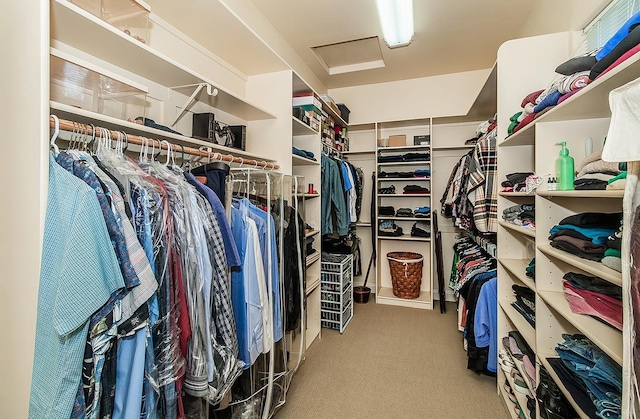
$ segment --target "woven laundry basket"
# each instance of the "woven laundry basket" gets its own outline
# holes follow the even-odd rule
[[[391,252],[386,255],[389,262],[392,284],[393,294],[397,297],[407,299],[419,298],[422,278],[423,262],[423,257],[421,254],[412,252]]]

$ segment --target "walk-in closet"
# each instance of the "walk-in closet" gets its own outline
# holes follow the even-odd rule
[[[636,262],[640,254],[640,145],[640,2],[636,0],[452,2],[411,0],[329,0],[319,3],[265,0],[26,0],[4,4],[0,33],[4,39],[1,116],[4,129],[0,262],[2,269],[2,374],[0,417],[40,419],[99,418],[128,419],[474,418],[551,419],[598,418],[640,419],[640,277]]]

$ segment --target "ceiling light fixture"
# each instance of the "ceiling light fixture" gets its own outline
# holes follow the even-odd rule
[[[384,39],[389,48],[394,48],[408,45],[412,42],[414,34],[413,15],[413,0],[377,0],[378,11],[382,27]]]

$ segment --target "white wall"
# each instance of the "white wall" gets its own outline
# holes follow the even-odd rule
[[[537,0],[537,1],[519,35],[521,37],[526,37],[559,32],[580,30],[596,17],[598,13],[604,9],[612,0]]]
[[[349,123],[353,124],[413,119],[429,117],[436,117],[466,115],[484,84],[491,70],[487,69],[460,73],[359,86],[331,89],[328,94],[338,103],[345,103],[351,111]]]
[[[3,96],[0,106],[0,117],[3,129],[3,158],[0,167],[0,194],[3,198],[0,207],[0,258],[2,291],[0,295],[0,334],[2,341],[0,352],[0,368],[2,375],[0,386],[0,416],[8,418],[27,418],[33,360],[42,239],[48,176],[47,140],[48,134],[49,60],[48,54],[49,34],[49,0],[25,0],[4,3],[0,21],[0,33],[5,40],[0,47],[1,55],[6,60],[0,85]]]

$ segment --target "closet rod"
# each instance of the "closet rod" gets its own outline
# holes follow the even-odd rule
[[[146,144],[149,140],[158,142],[161,149],[167,149],[167,144],[169,144],[172,150],[177,154],[181,153],[208,158],[216,156],[217,160],[221,160],[230,163],[238,163],[242,165],[252,166],[262,169],[276,170],[280,168],[279,164],[269,162],[249,159],[221,153],[205,151],[191,147],[185,147],[168,142],[136,135],[131,135],[127,134],[127,139],[130,144],[142,145]],[[77,132],[79,126],[83,128],[81,133],[85,132],[88,135],[94,135],[92,125],[85,124],[63,119],[59,119],[59,129],[70,132]],[[111,139],[118,139],[118,131],[108,130]],[[50,127],[55,129],[55,122],[53,118],[50,118]]]

